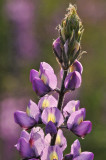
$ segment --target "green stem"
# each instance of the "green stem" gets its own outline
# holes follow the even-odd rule
[[[65,90],[64,83],[65,79],[67,75],[67,70],[64,70],[64,73],[61,86],[59,97],[58,104],[57,108],[60,110],[61,110],[64,96],[64,88]]]

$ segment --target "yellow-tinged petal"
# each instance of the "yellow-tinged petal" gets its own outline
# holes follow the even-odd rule
[[[53,159],[58,160],[58,156],[56,152],[54,150],[50,155],[50,160],[55,160]]]

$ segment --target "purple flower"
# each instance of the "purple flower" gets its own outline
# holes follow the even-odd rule
[[[35,157],[36,158],[40,156],[43,150],[44,146],[44,135],[43,130],[39,127],[34,128],[32,129],[30,134],[24,130],[21,133],[21,135],[19,139],[17,144],[15,146],[20,153],[23,158],[31,158]]]
[[[62,61],[62,54],[61,41],[59,36],[53,43],[53,48],[54,52],[60,63],[62,63],[63,59]]]
[[[42,113],[41,118],[43,123],[47,125],[48,122],[51,121],[57,126],[55,127],[57,127],[61,126],[64,121],[64,120],[63,116],[61,112],[58,108],[54,107],[50,108],[45,108]]]
[[[63,154],[59,146],[55,145],[56,146],[48,146],[44,148],[43,153],[41,159],[42,160],[62,160],[63,156]]]
[[[67,146],[67,142],[65,136],[64,138],[63,132],[60,128],[57,133],[55,144],[56,145],[58,145],[61,149],[63,152],[65,150]],[[48,133],[45,137],[45,141],[46,145],[50,145],[51,139],[51,135],[49,134]]]
[[[90,133],[92,128],[92,123],[89,121],[84,121],[85,117],[85,108],[81,108],[81,109],[72,113],[69,118],[67,122],[67,126],[69,130],[70,130],[75,134],[80,137],[84,137],[85,135]]]
[[[75,60],[75,62],[69,67],[68,72],[78,71],[81,75],[83,71],[83,67],[81,63],[77,60]]]
[[[57,107],[57,100],[51,95],[47,95],[43,97],[39,100],[38,107],[39,107],[41,111],[46,108],[49,107]]]
[[[66,105],[63,110],[63,113],[65,118],[69,118],[70,115],[74,112],[78,110],[79,110],[80,102],[79,100],[74,101],[76,100],[71,100],[73,101],[69,101]]]
[[[81,152],[81,148],[79,140],[77,140],[79,139],[75,140],[71,147],[71,152],[69,154],[65,155],[64,160],[93,160],[94,158],[94,154],[91,152]]]
[[[68,70],[68,74],[73,72],[76,71],[80,73],[81,75],[83,71],[83,67],[81,63],[77,60],[75,60],[75,62],[70,66]],[[61,69],[60,72],[60,76],[62,79],[63,75],[63,69]]]
[[[82,82],[81,75],[78,71],[74,71],[74,72],[69,73],[66,78],[64,84],[66,89],[73,90],[76,88],[79,88],[81,85],[81,80]]]
[[[36,55],[37,52],[38,54],[38,42],[35,36],[37,35],[33,34],[35,26],[34,28],[34,26],[36,22],[36,16],[35,11],[37,11],[37,7],[36,9],[37,3],[37,1],[36,0],[36,6],[35,4],[33,1],[23,0],[10,0],[12,1],[7,1],[5,8],[6,11],[5,11],[10,22],[12,22],[11,24],[11,28],[10,28],[13,35],[12,34],[13,40],[13,45],[16,51],[16,53],[20,54],[20,55],[29,60],[32,60]]]
[[[30,99],[26,112],[20,111],[16,111],[14,114],[14,118],[16,123],[20,125],[22,128],[27,129],[31,128],[36,124],[38,123],[40,116],[40,111],[37,105],[35,104],[37,103],[35,103],[31,100]]]
[[[30,80],[32,84],[33,88],[33,89],[36,93],[38,96],[43,96],[49,92],[55,89],[57,85],[57,79],[55,73],[54,75],[54,71],[53,69],[49,64],[45,62],[41,62],[40,65],[40,67],[39,72],[33,69],[30,71]]]

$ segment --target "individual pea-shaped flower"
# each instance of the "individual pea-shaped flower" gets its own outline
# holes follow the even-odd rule
[[[57,100],[51,95],[47,95],[43,97],[39,100],[38,106],[41,111],[44,111],[42,110],[48,107],[57,107]]]
[[[63,110],[63,114],[65,118],[69,118],[70,115],[74,112],[78,110],[79,110],[80,105],[80,101],[78,100],[71,100],[73,101],[69,101],[66,105]]]
[[[67,142],[65,136],[64,138],[63,132],[60,128],[57,133],[55,144],[56,145],[58,145],[61,149],[63,152],[65,150],[67,146]],[[46,145],[50,145],[51,139],[51,135],[49,134],[48,133],[45,137],[45,141]]]
[[[65,155],[64,160],[93,160],[94,158],[94,154],[91,152],[86,152],[88,151],[84,152],[81,152],[81,148],[79,140],[77,140],[79,139],[75,140],[71,147],[71,152],[69,154]]]
[[[69,67],[68,72],[69,73],[74,71],[78,71],[81,75],[83,71],[83,67],[81,63],[77,60],[75,60],[73,64]]]
[[[72,113],[69,118],[67,122],[67,125],[68,129],[72,131],[72,132],[78,136],[83,138],[85,135],[90,133],[92,128],[92,123],[89,121],[84,121],[85,119],[85,115],[86,113],[85,108],[81,108],[81,109]]]
[[[46,146],[43,151],[43,153],[41,157],[41,160],[62,160],[63,156],[63,155],[62,151],[58,145],[54,145],[56,146]]]
[[[32,129],[30,134],[24,130],[21,133],[21,135],[18,141],[18,142],[15,146],[20,153],[23,159],[24,158],[38,158],[41,154],[43,150],[44,146],[44,135],[43,130],[39,127],[34,128]]]
[[[16,111],[14,114],[14,118],[16,123],[20,125],[21,127],[25,129],[29,129],[33,127],[33,126],[37,124],[40,118],[40,111],[37,105],[35,104],[37,103],[35,103],[31,100],[30,99],[26,112],[20,111]]]
[[[74,71],[74,72],[69,73],[66,78],[64,84],[66,89],[71,90],[75,90],[75,88],[79,88],[81,86],[81,82],[82,80],[81,75],[78,71]]]
[[[38,96],[43,96],[49,92],[55,89],[57,85],[57,79],[55,73],[54,75],[54,71],[53,69],[49,64],[45,62],[41,62],[40,65],[40,67],[39,72],[33,69],[30,71],[30,82],[32,83],[33,89],[36,93]]]
[[[75,60],[73,64],[69,67],[68,72],[68,74],[73,72],[76,71],[80,73],[81,75],[83,71],[83,67],[81,63],[77,60]],[[60,76],[62,79],[63,75],[63,69],[61,69],[60,72]]]
[[[61,112],[58,108],[54,107],[50,107],[52,108],[45,108],[42,113],[41,118],[43,123],[46,125],[49,123],[47,122],[51,122],[50,121],[54,123],[56,127],[58,127],[62,125],[64,121],[64,120],[63,116]]]

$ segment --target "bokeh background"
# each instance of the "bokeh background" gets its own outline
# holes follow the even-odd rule
[[[17,109],[21,110],[25,110],[29,99],[31,99],[37,102],[39,101],[32,89],[32,87],[29,81],[29,75],[30,69],[34,68],[39,69],[40,61],[45,61],[49,63],[54,67],[55,72],[59,75],[59,67],[55,59],[55,57],[52,51],[52,44],[53,40],[58,36],[57,30],[55,30],[56,26],[60,23],[63,17],[70,2],[73,4],[77,4],[78,12],[82,20],[85,30],[82,41],[82,49],[87,51],[87,54],[83,55],[82,59],[80,60],[83,65],[84,69],[82,77],[83,81],[81,88],[76,91],[76,94],[74,94],[74,99],[80,99],[82,107],[86,107],[87,111],[87,115],[86,119],[92,120],[93,125],[93,129],[91,134],[87,135],[84,140],[80,139],[83,152],[85,150],[94,152],[95,156],[95,160],[106,160],[106,52],[106,0],[61,0],[0,0],[0,152],[0,159],[7,160],[20,159],[19,153],[15,150],[14,145],[16,143],[20,133],[20,127],[15,123],[13,118],[13,114]],[[65,152],[66,153],[70,152],[70,146],[77,137],[70,133],[64,132],[67,137],[68,141],[68,147]]]

